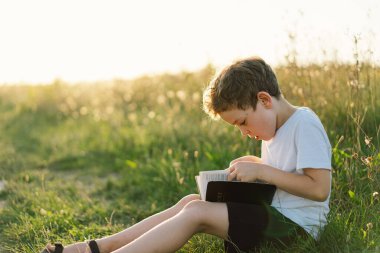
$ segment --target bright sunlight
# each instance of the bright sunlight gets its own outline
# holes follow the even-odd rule
[[[153,74],[161,72],[199,69],[210,63],[217,66],[223,65],[234,59],[249,55],[259,55],[272,64],[277,65],[284,61],[289,53],[296,53],[298,61],[306,63],[327,60],[353,62],[353,37],[360,36],[359,44],[364,56],[379,64],[380,54],[373,45],[380,45],[380,13],[379,2],[373,0],[327,1],[252,1],[244,0],[240,1],[214,0],[177,1],[173,0],[155,1],[146,0],[136,1],[103,1],[75,0],[58,1],[40,0],[32,1],[14,0],[12,1],[0,1],[0,84],[20,82],[31,83],[48,83],[58,78],[69,82],[103,80],[118,78],[132,78],[145,74]]]

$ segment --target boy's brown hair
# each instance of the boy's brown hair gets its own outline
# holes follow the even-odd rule
[[[203,110],[213,118],[217,118],[218,114],[227,110],[236,108],[244,110],[251,106],[255,111],[257,103],[257,93],[263,90],[279,100],[281,93],[276,77],[270,66],[262,59],[258,57],[252,57],[237,61],[229,66],[225,67],[222,71],[217,74],[204,91],[203,96]]]

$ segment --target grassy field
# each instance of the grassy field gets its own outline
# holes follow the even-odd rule
[[[0,252],[38,252],[49,241],[60,241],[66,244],[112,234],[172,205],[184,195],[196,192],[194,177],[200,170],[222,169],[227,167],[231,159],[248,154],[259,154],[259,143],[242,138],[238,130],[223,123],[211,121],[201,110],[202,90],[215,72],[211,65],[198,72],[147,76],[131,81],[117,80],[89,85],[70,85],[57,81],[47,86],[4,86],[0,88]],[[333,180],[329,222],[319,241],[298,241],[288,249],[263,248],[261,252],[380,252],[380,202],[379,189],[380,152],[380,68],[365,64],[353,66],[332,63],[321,66],[315,65],[304,67],[292,65],[277,67],[276,72],[285,97],[293,104],[311,107],[320,117],[325,126],[333,147]],[[222,240],[208,235],[196,235],[178,252],[223,252]]]

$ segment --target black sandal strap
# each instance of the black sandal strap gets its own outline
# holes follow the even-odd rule
[[[90,248],[92,253],[100,253],[100,251],[97,244],[95,240],[92,240],[88,242],[88,244]]]
[[[64,248],[62,244],[60,243],[55,243],[55,248],[54,253],[62,253]]]

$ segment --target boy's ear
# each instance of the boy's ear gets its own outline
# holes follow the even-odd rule
[[[260,91],[260,93],[259,91],[257,95],[258,101],[258,103],[260,103],[266,108],[271,109],[273,105],[272,100],[272,98],[270,94],[266,92],[262,91]]]

